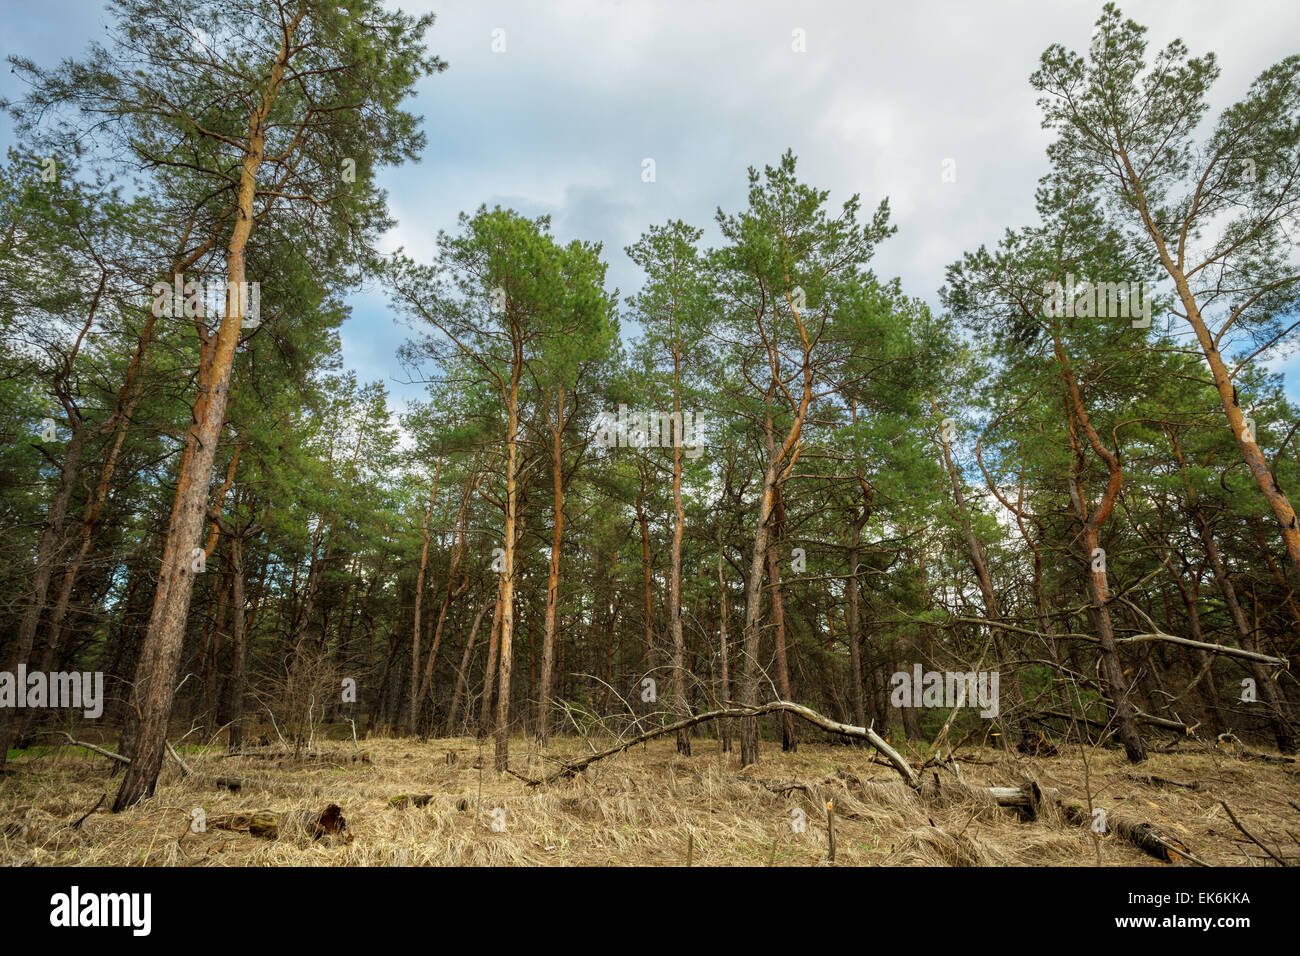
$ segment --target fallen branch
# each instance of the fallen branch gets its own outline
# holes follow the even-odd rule
[[[1286,756],[1276,755],[1250,750],[1233,733],[1221,733],[1216,739],[1215,746],[1234,744],[1236,748],[1235,755],[1266,762],[1285,763],[1295,763],[1295,758]]]
[[[797,782],[793,782],[781,784],[773,784],[762,781],[754,781],[759,783],[766,789],[779,795],[798,790],[806,793],[810,793],[808,786],[805,784]]]
[[[180,768],[183,777],[187,777],[191,775],[190,769],[176,751],[172,744],[168,741],[166,745],[167,750],[171,757],[176,761]]]
[[[595,762],[620,753],[640,743],[715,719],[753,717],[776,712],[790,712],[828,732],[866,740],[884,756],[910,787],[919,791],[920,781],[915,770],[885,741],[871,729],[839,723],[799,704],[779,700],[755,707],[732,707],[703,713],[645,733],[570,763],[562,763],[559,769],[541,779],[531,779],[511,770],[512,775],[534,786],[574,776]],[[1045,804],[1057,806],[1066,822],[1081,826],[1091,826],[1090,816],[1082,806],[1065,804],[1058,791],[1031,783],[1022,787],[965,788],[991,797],[998,805],[1019,808],[1026,819],[1037,819]],[[1182,857],[1204,867],[1208,865],[1196,858],[1183,843],[1164,834],[1151,824],[1119,818],[1114,820],[1112,830],[1122,839],[1151,856],[1170,863]],[[806,788],[798,783],[780,787],[781,791]]]
[[[124,764],[131,764],[131,759],[124,756],[87,742],[77,740],[65,731],[46,731],[51,734],[60,734],[66,738],[69,744],[87,749],[93,752]],[[194,775],[193,772],[175,750],[169,740],[166,744],[167,753],[178,763],[183,777],[196,776],[202,779],[205,775]],[[237,793],[242,787],[244,782],[237,778],[219,777],[214,780],[217,787],[227,789]]]
[[[1182,782],[1154,775],[1136,774],[1129,774],[1129,779],[1157,787],[1178,787],[1196,791],[1202,791],[1206,788],[1203,782],[1198,780],[1191,783]]]
[[[64,731],[46,731],[47,734],[59,734],[65,737],[70,744],[81,747],[106,757],[123,763],[130,764],[130,759],[96,745],[74,739],[70,734]]]
[[[1290,667],[1289,660],[1253,651],[1198,641],[1161,632],[1155,632],[1115,638],[1115,644],[1133,644],[1154,641],[1176,644],[1230,657],[1236,657],[1286,669]]]
[[[1183,722],[1154,716],[1135,709],[1135,716],[1138,722],[1160,727],[1178,732],[1186,736],[1191,736],[1200,723],[1189,725]]]
[[[1138,722],[1171,730],[1185,736],[1190,736],[1199,724],[1193,725],[1136,711],[1135,718]],[[1044,709],[1036,712],[1031,718],[1038,717],[1046,717],[1080,722],[1101,730],[1108,730],[1110,725],[1090,718],[1061,711]]]
[[[1204,642],[1157,631],[1126,636],[1117,636],[1113,638],[1115,645],[1147,643],[1154,641],[1177,644],[1220,655],[1239,658],[1288,669],[1290,665],[1287,659],[1239,648]],[[1057,640],[1079,640],[1100,645],[1100,639],[1094,635],[1075,633],[1055,633],[1050,636]],[[1043,632],[998,621],[995,626],[1001,629],[1032,636],[1047,637]],[[954,616],[948,618],[942,626],[947,627],[954,623],[965,623],[986,626],[995,624],[981,618],[975,618]]]
[[[829,732],[867,741],[882,754],[912,788],[920,786],[917,774],[906,760],[872,729],[843,724],[832,720],[804,706],[791,702],[778,700],[754,707],[731,707],[702,713],[644,733],[606,749],[569,763],[562,763],[559,769],[540,779],[533,779],[511,772],[531,786],[535,786],[574,776],[595,762],[617,754],[639,743],[716,719],[754,717],[777,712],[789,712]]]

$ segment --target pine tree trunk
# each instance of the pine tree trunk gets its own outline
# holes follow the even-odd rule
[[[445,596],[440,608],[431,646],[426,662],[419,690],[418,699],[422,708],[428,701],[436,660],[444,632],[444,627],[452,602],[469,588],[469,578],[464,576],[460,587],[454,587],[457,572],[459,569],[464,547],[464,530],[468,512],[468,503],[476,481],[476,475],[472,473],[463,490],[461,505],[457,517],[457,526],[462,530],[459,543],[454,541],[450,558]]]
[[[681,556],[684,525],[684,511],[682,497],[682,421],[679,391],[679,375],[676,374],[674,390],[673,459],[672,485],[675,517],[671,549],[669,609],[671,632],[673,644],[673,697],[675,717],[679,720],[690,716],[686,694],[686,673],[684,665],[685,648],[682,624],[681,589]],[[676,749],[678,754],[690,756],[691,748],[688,729],[682,728],[676,732]],[[679,362],[679,353],[675,351],[675,369]]]
[[[492,602],[485,601],[476,614],[473,620],[459,667],[453,696],[445,728],[445,735],[450,736],[455,733],[457,720],[460,714],[461,703],[466,693],[468,669],[482,619]]]
[[[500,628],[502,615],[504,584],[502,575],[498,575],[498,584],[496,601],[484,674],[482,696],[477,735],[480,739],[486,736],[491,726],[492,704],[494,700],[500,641]]]
[[[551,689],[554,664],[556,619],[558,600],[559,563],[563,531],[563,459],[562,436],[564,426],[565,390],[559,385],[557,397],[557,413],[555,421],[551,425],[552,444],[551,448],[554,520],[548,568],[548,581],[536,718],[537,738],[543,747],[549,738],[549,721],[551,706]],[[550,420],[550,406],[548,400],[547,409],[548,423]]]
[[[202,535],[208,492],[229,397],[230,377],[243,318],[242,296],[227,295],[227,308],[215,338],[203,343],[192,426],[187,433],[167,535],[164,543],[152,615],[137,669],[133,700],[133,733],[123,737],[130,742],[129,764],[112,807],[116,813],[153,794],[163,757],[194,581],[193,552]],[[250,118],[248,150],[244,157],[239,184],[237,218],[227,248],[227,289],[239,290],[246,279],[244,252],[253,227],[257,172],[262,161],[265,123],[280,86],[294,33],[305,11],[299,11],[288,24],[261,101]]]
[[[771,593],[770,597],[774,628],[775,674],[777,692],[783,700],[792,700],[787,654],[784,607],[780,579],[780,564],[774,540],[769,546],[767,552],[768,577]],[[793,715],[783,711],[780,716],[782,731],[782,750],[793,753],[797,748]],[[781,508],[778,498],[777,512]]]
[[[54,566],[61,548],[61,538],[70,500],[75,489],[83,451],[90,435],[90,429],[74,421],[74,430],[66,448],[59,481],[50,504],[37,548],[36,563],[26,597],[26,603],[16,638],[9,649],[5,669],[12,674],[19,664],[28,665],[31,661],[38,626],[45,607]],[[15,709],[6,707],[0,709],[0,771],[4,768],[15,724]]]
[[[231,642],[230,671],[227,677],[221,709],[223,721],[230,723],[228,740],[230,749],[235,750],[241,746],[243,740],[242,727],[247,649],[244,566],[243,561],[243,536],[237,535],[231,537],[230,558],[232,579],[231,594]]]
[[[504,569],[502,580],[501,636],[499,649],[497,711],[494,767],[498,771],[505,771],[508,767],[509,723],[512,664],[513,660],[514,598],[516,548],[518,423],[518,397],[522,363],[521,348],[516,337],[515,358],[507,410],[506,512],[505,518]]]
[[[759,501],[756,529],[746,592],[746,605],[744,621],[741,678],[741,704],[747,707],[754,707],[758,704],[759,670],[758,658],[761,634],[760,617],[763,575],[776,477],[776,463],[770,461],[765,473],[763,486]],[[740,723],[741,767],[757,763],[759,757],[757,717],[742,717]]]
[[[636,501],[636,518],[640,529],[641,552],[645,662],[643,666],[644,672],[654,674],[657,664],[652,625],[651,553],[648,526],[648,517],[644,509],[647,479],[643,464],[640,470],[642,483]]]
[[[1202,703],[1203,719],[1210,734],[1217,737],[1225,728],[1222,718],[1222,708],[1214,682],[1212,667],[1213,658],[1207,651],[1201,650],[1195,652],[1190,648],[1185,648],[1185,656],[1189,673],[1193,680]],[[1198,641],[1205,641],[1200,623],[1198,607],[1199,589],[1194,583],[1191,593],[1180,581],[1176,581],[1186,612],[1191,639]]]
[[[1076,515],[1082,526],[1081,534],[1085,557],[1088,562],[1087,583],[1091,604],[1089,610],[1101,645],[1103,667],[1118,737],[1131,763],[1138,763],[1146,759],[1145,747],[1138,731],[1130,697],[1129,687],[1115,642],[1109,607],[1108,583],[1104,554],[1100,548],[1100,530],[1108,520],[1122,487],[1123,475],[1118,456],[1104,445],[1089,419],[1078,384],[1061,340],[1058,336],[1053,344],[1067,390],[1067,422],[1070,444],[1073,453],[1068,480],[1069,493]],[[1079,475],[1082,471],[1083,452],[1077,436],[1076,424],[1084,433],[1089,446],[1107,466],[1108,482],[1100,502],[1091,512]]]
[[[1193,504],[1192,510],[1199,529],[1204,549],[1219,590],[1229,611],[1241,648],[1258,652],[1258,643],[1238,599],[1235,588],[1224,566],[1208,520],[1199,504]],[[1296,741],[1289,724],[1283,699],[1263,664],[1253,659],[1246,662],[1265,707],[1280,751],[1284,754],[1295,754]]]
[[[1131,763],[1139,763],[1146,758],[1145,747],[1137,730],[1135,717],[1130,700],[1130,691],[1115,642],[1109,607],[1107,573],[1104,568],[1096,569],[1090,563],[1087,577],[1091,602],[1090,613],[1101,644],[1103,668],[1114,715],[1117,736]],[[1086,527],[1083,534],[1083,546],[1087,555],[1092,555],[1099,546],[1098,534],[1094,528]]]
[[[730,657],[728,630],[729,609],[727,603],[727,590],[723,570],[723,559],[721,547],[721,537],[719,533],[718,568],[720,680],[719,695],[723,707],[728,706],[731,698]],[[732,750],[732,721],[725,717],[721,722],[721,748],[724,753]]]
[[[847,633],[850,655],[850,694],[853,710],[853,720],[857,726],[867,727],[866,709],[864,695],[861,644],[860,605],[860,595],[858,579],[860,534],[866,517],[855,523],[849,554],[849,574],[845,581],[845,588],[847,603]]]
[[[1251,435],[1238,404],[1232,378],[1200,311],[1185,273],[1169,252],[1166,242],[1151,213],[1143,187],[1130,162],[1127,152],[1121,149],[1118,154],[1130,184],[1135,205],[1155,246],[1159,259],[1172,280],[1185,313],[1205,357],[1229,425],[1238,442],[1243,458],[1278,522],[1286,548],[1295,569],[1300,573],[1300,523],[1288,498],[1278,485],[1259,446]]]
[[[417,732],[417,725],[419,714],[421,661],[420,652],[420,629],[424,584],[427,570],[430,539],[430,523],[436,500],[437,488],[441,470],[441,459],[438,461],[438,474],[435,478],[422,525],[422,548],[415,593],[414,604],[412,663],[410,685],[410,705],[408,713],[407,733],[413,735]]]

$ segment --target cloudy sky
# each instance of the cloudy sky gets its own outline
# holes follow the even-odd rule
[[[1044,134],[1028,78],[1049,43],[1085,48],[1102,1],[899,2],[688,0],[512,0],[404,0],[406,10],[438,14],[429,42],[450,69],[421,83],[413,108],[424,116],[428,146],[421,161],[383,174],[399,224],[387,241],[421,258],[431,257],[438,229],[454,229],[458,212],[497,203],[530,215],[551,214],[555,235],[603,242],[613,285],[633,292],[640,279],[623,251],[650,224],[681,217],[716,238],[713,219],[717,206],[733,212],[745,201],[746,167],[775,163],[788,146],[799,156],[800,178],[830,191],[836,203],[857,192],[868,210],[888,195],[898,233],[880,248],[874,266],[880,276],[901,276],[905,290],[937,305],[945,267],[962,253],[1032,220],[1034,183],[1047,169]],[[1146,26],[1155,46],[1181,36],[1194,54],[1214,50],[1223,68],[1210,113],[1240,96],[1262,68],[1300,49],[1300,5],[1288,0],[1129,2],[1122,11]],[[98,0],[41,0],[9,15],[0,53],[23,53],[45,64],[78,53],[105,29]],[[342,330],[345,362],[365,380],[382,378],[397,399],[420,395],[420,387],[405,384],[393,353],[407,332],[393,321],[381,291],[370,288],[352,296],[353,314]],[[1288,370],[1288,392],[1300,399],[1300,356],[1274,363]],[[0,74],[0,96],[18,95],[13,75]],[[14,142],[10,120],[0,117],[0,147]],[[955,162],[955,182],[943,182],[944,160]],[[642,181],[646,159],[654,161],[654,182]]]

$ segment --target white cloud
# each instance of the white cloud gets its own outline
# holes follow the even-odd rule
[[[457,213],[500,202],[532,215],[550,211],[558,236],[602,241],[611,266],[610,281],[630,293],[639,279],[622,248],[652,223],[682,217],[715,238],[714,211],[739,209],[745,198],[745,167],[774,164],[787,146],[799,155],[801,176],[841,201],[858,191],[868,211],[888,194],[900,232],[880,248],[874,268],[937,307],[945,267],[962,253],[1032,219],[1035,180],[1047,170],[1046,142],[1028,78],[1050,42],[1083,50],[1102,6],[1101,0],[1074,0],[1048,5],[1029,0],[967,5],[929,0],[909,4],[828,0],[805,4],[730,0],[558,0],[541,4],[493,0],[423,0],[392,5],[438,14],[428,41],[450,69],[422,82],[411,108],[424,114],[428,145],[421,162],[382,173],[399,224],[385,243],[431,259],[438,229],[455,230]],[[1261,69],[1295,51],[1300,7],[1288,0],[1143,2],[1122,2],[1123,13],[1146,25],[1153,48],[1181,36],[1195,55],[1214,49],[1224,74],[1212,96],[1211,116],[1241,95]],[[93,18],[71,15],[81,0],[53,0],[12,21],[11,47],[44,63],[78,53],[103,30]],[[369,304],[356,310],[344,337],[346,362],[366,375],[385,371],[395,393],[407,394],[392,354],[406,333]],[[641,159],[656,159],[657,182],[641,183]],[[491,53],[492,29],[506,30],[507,52]],[[940,181],[943,159],[956,160],[956,183]],[[791,30],[806,30],[806,53],[791,50]],[[0,96],[19,93],[8,74],[0,78]]]

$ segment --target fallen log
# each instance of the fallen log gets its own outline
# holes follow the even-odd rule
[[[422,807],[427,805],[436,798],[433,794],[410,795],[403,794],[392,797],[389,801],[389,805],[395,808],[404,809],[409,806]]]
[[[335,804],[330,804],[318,813],[310,810],[277,811],[266,809],[249,814],[236,814],[209,820],[209,828],[248,832],[253,836],[271,840],[275,840],[299,834],[318,840],[328,836],[337,836],[345,842],[351,842],[353,837],[339,806]]]
[[[331,763],[360,763],[369,765],[371,761],[369,752],[350,753],[345,751],[324,752],[320,751],[295,753],[291,751],[235,751],[216,755],[218,759],[274,760],[304,763],[322,762]]]
[[[1086,807],[1078,804],[1066,804],[1056,788],[1040,788],[1035,781],[1020,787],[985,787],[982,792],[989,794],[999,805],[1019,809],[1023,819],[1033,820],[1039,817],[1044,807],[1050,805],[1057,809],[1065,821],[1076,826],[1091,828],[1092,818]],[[1195,857],[1182,842],[1166,834],[1151,824],[1111,813],[1107,815],[1107,828],[1123,840],[1148,855],[1167,863],[1183,858],[1203,866],[1207,865]]]
[[[1176,787],[1188,789],[1194,791],[1201,791],[1206,789],[1205,783],[1199,780],[1188,783],[1170,779],[1156,775],[1142,774],[1129,774],[1129,779],[1155,787]]]
[[[1149,823],[1131,821],[1121,818],[1114,822],[1114,830],[1123,839],[1154,858],[1170,863],[1176,862],[1180,858],[1194,860],[1189,850],[1181,841],[1167,835]]]

